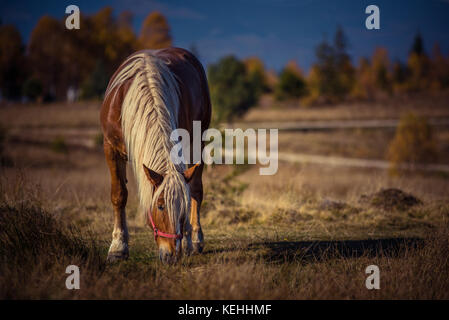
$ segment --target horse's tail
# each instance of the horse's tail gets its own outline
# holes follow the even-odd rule
[[[185,168],[184,164],[175,165],[170,159],[170,151],[175,143],[170,140],[171,131],[177,128],[178,114],[180,106],[179,95],[179,88],[175,77],[168,67],[166,62],[149,51],[140,51],[127,59],[120,67],[109,84],[106,95],[110,94],[115,87],[122,85],[126,82],[131,81],[121,108],[121,124],[129,160],[132,164],[135,173],[138,186],[140,202],[145,212],[152,207],[154,198],[153,187],[146,177],[143,168],[143,163],[149,168],[161,174],[166,175],[173,173],[182,172]],[[177,196],[188,197],[185,190],[182,195]],[[174,174],[178,179],[179,174]],[[170,214],[171,219],[175,218]]]

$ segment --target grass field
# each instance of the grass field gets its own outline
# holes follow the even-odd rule
[[[187,257],[175,266],[165,266],[159,262],[151,230],[143,224],[139,211],[134,180],[129,172],[129,195],[127,210],[130,233],[130,256],[128,261],[111,265],[104,264],[112,231],[112,209],[109,198],[109,175],[99,141],[98,104],[4,107],[0,109],[0,122],[5,132],[0,179],[1,196],[0,209],[0,298],[69,299],[112,298],[191,299],[449,299],[449,179],[448,174],[412,172],[396,177],[389,176],[386,170],[287,163],[280,162],[278,173],[273,176],[259,176],[257,166],[211,166],[204,172],[205,196],[201,215],[206,244],[204,254]],[[347,131],[320,133],[279,133],[280,150],[352,157],[383,158],[392,132],[375,131]],[[356,106],[340,106],[330,112],[321,112],[311,109],[297,109],[295,119],[317,120],[321,114],[323,119],[347,119]],[[81,272],[81,290],[65,289],[65,267],[71,264],[79,265]],[[288,119],[284,109],[262,107],[247,114],[246,121],[261,121],[270,112],[280,121]],[[380,290],[368,290],[365,286],[365,268],[373,264],[380,267]],[[418,105],[410,107],[428,116],[447,114],[449,109],[440,102],[433,108]],[[449,137],[446,128],[436,131],[440,154],[448,153]],[[387,117],[400,115],[390,110],[376,113],[364,105],[362,115]],[[444,155],[441,162],[448,163]]]

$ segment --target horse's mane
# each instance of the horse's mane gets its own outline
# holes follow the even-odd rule
[[[180,106],[179,95],[179,88],[175,77],[167,66],[167,62],[154,55],[154,51],[147,50],[138,52],[127,59],[120,67],[107,89],[106,96],[112,92],[115,87],[122,85],[130,79],[131,83],[122,104],[121,113],[121,124],[129,159],[133,166],[138,186],[140,202],[144,213],[151,209],[162,192],[164,192],[165,203],[171,224],[180,227],[176,224],[180,214],[189,214],[190,197],[182,173],[186,166],[182,163],[176,165],[171,161],[170,152],[175,142],[170,140],[170,134],[178,125],[178,114]],[[148,181],[143,169],[143,164],[164,176],[163,182],[154,193],[153,185]]]

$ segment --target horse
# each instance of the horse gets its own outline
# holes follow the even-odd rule
[[[204,247],[204,238],[200,222],[200,210],[203,197],[203,185],[202,181],[203,163],[188,166],[183,162],[176,164],[170,157],[170,151],[176,143],[169,138],[174,129],[186,129],[192,138],[193,121],[201,121],[201,134],[208,129],[211,119],[211,104],[207,80],[203,67],[194,55],[184,49],[171,47],[157,50],[141,50],[126,58],[112,76],[107,87],[100,113],[100,118],[104,140],[104,152],[111,179],[111,199],[114,216],[114,225],[111,243],[106,261],[111,262],[128,259],[129,253],[128,242],[129,238],[125,209],[128,196],[126,170],[127,161],[131,163],[137,183],[140,206],[148,224],[153,228],[154,236],[161,261],[168,264],[175,263],[182,254],[201,253]],[[204,147],[202,142],[201,153]]]

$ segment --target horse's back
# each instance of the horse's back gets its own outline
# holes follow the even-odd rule
[[[207,79],[203,67],[196,57],[187,50],[180,48],[171,47],[155,51],[155,55],[169,62],[167,65],[177,78],[180,91],[180,96],[181,108],[178,121],[180,128],[184,128],[191,132],[192,121],[201,121],[203,131],[209,127],[211,116],[211,106]]]
[[[211,114],[211,106],[207,80],[204,70],[200,62],[191,53],[186,50],[179,48],[170,47],[165,49],[155,50],[146,50],[137,52],[130,56],[125,61],[117,70],[111,78],[109,84],[101,110],[100,117],[102,127],[105,139],[113,148],[126,156],[126,151],[123,134],[121,126],[121,119],[122,105],[129,87],[133,80],[132,78],[125,81],[120,85],[111,89],[109,88],[120,71],[137,55],[145,52],[164,61],[169,69],[175,76],[179,89],[179,94],[180,108],[178,116],[178,128],[183,128],[192,133],[193,121],[201,121],[202,131],[206,130],[210,124]]]

